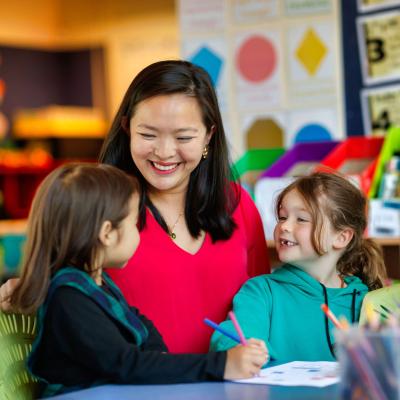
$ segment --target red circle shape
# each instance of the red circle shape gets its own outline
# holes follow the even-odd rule
[[[264,37],[260,36],[252,36],[243,42],[238,51],[236,59],[237,67],[242,76],[249,81],[254,82],[260,82],[270,77],[276,67],[276,52],[272,43]]]

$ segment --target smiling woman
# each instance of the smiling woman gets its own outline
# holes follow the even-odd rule
[[[122,290],[129,303],[138,307],[153,320],[172,352],[207,352],[211,330],[202,323],[205,316],[220,322],[230,308],[233,296],[249,277],[270,271],[266,245],[260,216],[250,197],[237,184],[230,182],[230,168],[226,138],[215,92],[209,77],[203,69],[184,61],[161,61],[147,67],[136,76],[127,91],[104,144],[100,158],[101,162],[114,165],[137,177],[142,187],[142,194],[139,210],[139,225],[141,241],[137,251],[123,270],[110,270],[110,275]]]

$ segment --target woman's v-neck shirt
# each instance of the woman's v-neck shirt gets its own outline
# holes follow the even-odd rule
[[[195,254],[190,254],[178,246],[160,226],[149,211],[147,211],[145,228],[140,233],[141,238],[139,246],[133,257],[122,270],[111,269],[107,271],[121,289],[129,304],[138,308],[142,314],[153,321],[171,352],[207,352],[212,330],[203,323],[204,317],[219,322],[224,320],[230,308],[233,297],[248,278],[259,274],[266,273],[270,270],[264,233],[260,216],[248,193],[241,189],[241,200],[233,215],[237,227],[230,239],[213,243],[209,234],[206,233],[203,244]]]

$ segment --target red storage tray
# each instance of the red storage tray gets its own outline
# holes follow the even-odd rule
[[[321,165],[338,171],[352,178],[358,185],[363,192],[367,195],[369,191],[379,155],[384,139],[383,137],[372,137],[356,136],[347,139],[341,143],[326,157],[321,161]]]

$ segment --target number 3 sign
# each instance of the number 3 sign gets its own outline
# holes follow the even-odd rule
[[[385,12],[366,17],[359,18],[357,22],[360,57],[364,84],[368,85],[378,83],[386,82],[400,79],[400,12]]]

